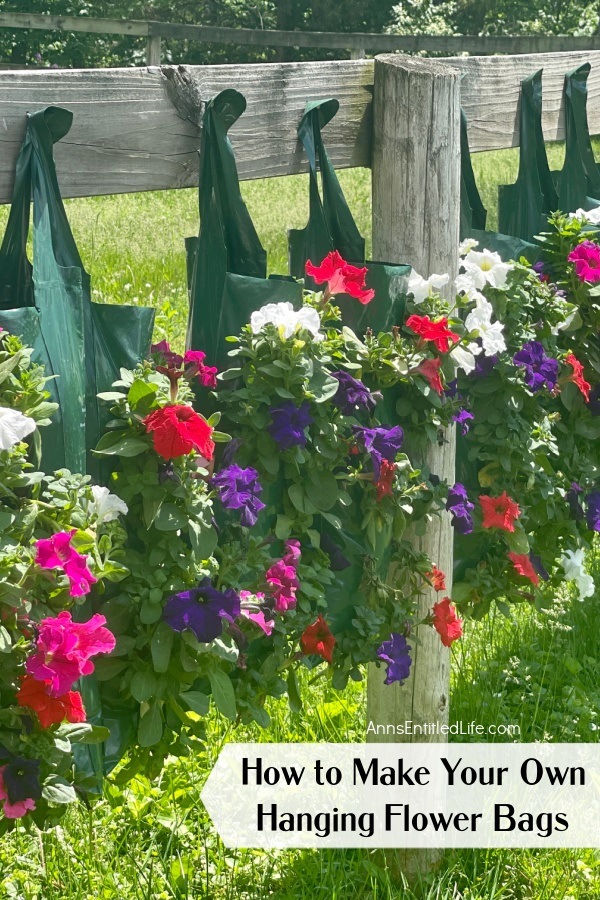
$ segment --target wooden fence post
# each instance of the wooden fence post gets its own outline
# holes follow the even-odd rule
[[[146,47],[146,66],[159,66],[161,62],[161,36],[157,35],[149,34],[147,38]]]
[[[373,259],[410,263],[419,274],[450,273],[450,291],[458,263],[460,184],[460,74],[445,63],[395,55],[384,55],[375,59],[372,179],[373,189]],[[368,735],[368,740],[383,742],[446,741],[437,729],[448,722],[449,654],[432,627],[418,628],[418,644],[413,640],[411,677],[402,685],[383,685],[385,670],[370,666],[367,696],[367,721],[377,725],[430,725],[432,733],[412,735]],[[435,563],[446,573],[447,594],[451,591],[453,544],[449,515],[434,518],[424,536],[409,535],[414,545],[429,553]],[[433,472],[452,483],[454,478],[455,428],[444,434],[444,442],[430,451],[426,460]],[[440,855],[437,851],[405,851],[394,853],[394,864],[409,877],[433,867]],[[431,589],[420,601],[419,617],[430,612],[437,595]]]

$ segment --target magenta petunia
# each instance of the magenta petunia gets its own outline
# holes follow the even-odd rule
[[[62,568],[70,583],[70,595],[74,597],[83,596],[89,593],[91,587],[97,580],[88,567],[87,557],[79,554],[71,544],[72,538],[77,529],[73,529],[69,532],[59,532],[53,535],[48,539],[41,539],[36,542],[36,548],[35,563],[43,569],[51,569]]]
[[[569,254],[568,259],[574,263],[575,271],[578,278],[582,281],[593,283],[600,281],[600,245],[590,241],[584,241],[573,249]]]
[[[115,646],[115,636],[105,627],[106,621],[104,616],[96,614],[86,622],[73,622],[70,612],[63,611],[55,618],[45,618],[39,624],[35,652],[26,661],[26,671],[37,680],[45,682],[48,695],[52,697],[58,697],[68,692],[79,677],[91,674],[95,668],[90,658],[97,655],[111,653]]]

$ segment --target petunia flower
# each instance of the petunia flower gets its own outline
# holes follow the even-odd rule
[[[534,567],[528,554],[520,554],[513,552],[508,552],[508,557],[511,561],[517,573],[529,579],[533,585],[537,586],[539,583],[539,577]]]
[[[569,353],[565,358],[565,362],[571,366],[573,370],[572,374],[567,377],[566,380],[575,383],[583,395],[587,403],[589,401],[591,385],[584,379],[584,365],[575,357],[573,353]]]
[[[272,634],[275,623],[271,616],[268,620],[262,608],[256,609],[264,601],[265,595],[261,592],[253,593],[246,590],[240,590],[241,611],[241,615],[252,621],[256,625],[268,636]]]
[[[416,272],[412,270],[407,283],[407,293],[412,295],[414,304],[419,305],[432,296],[433,293],[437,293],[449,282],[450,278],[449,274],[433,274],[427,278],[424,278]]]
[[[214,389],[217,387],[216,375],[218,374],[218,369],[213,366],[209,366],[204,363],[206,355],[203,351],[189,350],[184,353],[183,362],[185,367],[184,371],[187,379],[196,378],[202,386]]]
[[[517,503],[508,496],[505,490],[500,496],[496,497],[481,495],[479,499],[483,514],[482,528],[498,528],[505,531],[514,532],[514,523],[518,518],[520,514],[520,509]]]
[[[300,638],[300,645],[303,653],[307,655],[315,654],[320,656],[330,664],[332,663],[333,650],[336,643],[336,640],[322,614],[319,614],[317,620],[306,628]]]
[[[351,416],[361,412],[372,413],[376,406],[376,398],[360,380],[354,378],[348,373],[344,371],[337,371],[330,374],[340,383],[338,389],[331,401],[344,415]]]
[[[278,407],[270,407],[271,423],[267,429],[281,450],[285,450],[295,446],[306,446],[307,438],[304,430],[314,421],[309,411],[310,405],[308,401],[304,401],[298,406],[291,400],[282,400]]]
[[[474,309],[470,311],[465,320],[465,327],[466,331],[473,334],[480,339],[484,352],[490,356],[506,351],[506,345],[503,333],[503,324],[497,321],[492,323],[493,307],[483,296],[477,303]]]
[[[463,621],[458,617],[456,609],[449,598],[445,597],[444,599],[435,603],[433,607],[433,626],[440,636],[442,644],[446,647],[450,647],[453,642],[461,637],[463,632]]]
[[[328,254],[319,266],[314,265],[310,260],[306,262],[305,267],[306,274],[312,278],[318,286],[326,282],[327,286],[323,299],[324,303],[331,297],[341,294],[346,294],[358,300],[361,304],[366,305],[375,297],[375,290],[367,289],[365,283],[367,271],[366,267],[359,268],[345,262],[337,250]]]
[[[35,802],[42,798],[42,789],[40,781],[40,760],[26,758],[19,755],[13,755],[7,764],[2,766],[0,773],[1,782],[0,787],[0,801],[4,801],[3,811],[6,818],[20,818],[19,812],[30,811],[35,808]],[[21,804],[27,805],[19,810]]]
[[[96,613],[86,622],[73,622],[70,612],[62,610],[56,618],[44,618],[39,624],[35,652],[27,658],[25,666],[27,672],[39,681],[47,682],[46,690],[49,696],[57,698],[69,691],[72,685],[82,676],[91,674],[94,670],[92,657],[101,654],[109,654],[114,648],[116,643],[115,638],[111,631],[105,627],[106,621],[105,617]]]
[[[204,419],[189,406],[172,404],[158,409],[145,418],[143,422],[147,432],[152,434],[154,449],[159,455],[168,460],[186,455],[195,450],[205,459],[209,461],[213,458],[214,444],[211,438],[213,430]]]
[[[237,464],[232,464],[222,470],[211,479],[211,483],[215,486],[219,494],[219,498],[224,508],[230,510],[241,510],[240,523],[247,528],[255,525],[260,511],[265,508],[265,504],[260,500],[259,496],[263,489],[260,483],[258,470],[251,468],[242,469]]]
[[[473,532],[474,524],[471,512],[474,508],[474,504],[469,501],[466,488],[460,483],[456,483],[449,489],[446,508],[452,515],[451,524],[458,534],[467,535]]]
[[[431,582],[433,588],[437,592],[446,590],[445,577],[445,573],[434,565],[430,572],[426,573],[425,577]]]
[[[600,532],[600,491],[595,491],[590,493],[586,497],[586,520],[588,528],[593,531]]]
[[[429,316],[424,316],[410,315],[406,322],[406,326],[417,334],[425,341],[431,341],[440,353],[448,353],[452,344],[460,341],[460,336],[452,331],[448,328],[448,320],[445,316],[435,320],[431,320]]]
[[[300,587],[295,566],[280,559],[272,565],[266,573],[265,577],[271,593],[275,600],[275,610],[278,612],[284,612],[295,607],[297,601],[296,592]]]
[[[434,359],[427,359],[422,361],[418,366],[411,370],[411,374],[421,374],[427,381],[431,389],[435,391],[439,396],[443,396],[444,390],[440,375],[440,369],[443,361],[438,357]]]
[[[404,435],[403,429],[399,426],[388,428],[381,426],[370,428],[359,426],[353,426],[352,430],[356,439],[370,455],[373,468],[375,481],[379,480],[382,461],[394,462],[397,454],[402,446]]]
[[[569,490],[564,494],[570,508],[570,517],[576,521],[582,521],[584,517],[584,511],[578,496],[584,491],[577,482],[572,482]]]
[[[70,595],[74,597],[83,596],[89,593],[92,584],[96,583],[97,579],[88,568],[87,557],[78,553],[71,545],[72,537],[78,529],[73,529],[68,532],[59,532],[53,535],[48,539],[39,539],[35,545],[36,549],[35,562],[40,568],[47,569],[62,568],[70,583]]]
[[[86,722],[86,714],[80,693],[75,691],[69,691],[57,697],[50,696],[47,689],[51,682],[39,681],[31,675],[24,675],[16,697],[19,706],[30,709],[36,713],[42,728],[48,728],[55,724],[59,724],[65,720],[71,723]]]
[[[10,450],[18,444],[22,442],[25,437],[35,431],[36,425],[34,420],[15,409],[0,406],[0,451],[5,450]]]
[[[302,306],[299,311],[294,310],[293,305],[289,302],[267,304],[251,314],[250,327],[253,334],[258,334],[269,324],[275,326],[282,340],[286,340],[292,337],[302,330],[308,331],[316,342],[322,341],[325,337],[320,330],[321,322],[318,311],[311,306]]]
[[[156,364],[165,367],[172,369],[180,369],[183,364],[183,357],[171,350],[170,344],[165,339],[152,345],[150,349],[150,353]]]
[[[550,391],[554,390],[558,380],[559,361],[547,356],[543,344],[538,341],[529,341],[523,345],[522,349],[513,356],[513,364],[524,367],[525,373],[524,379],[527,386],[535,393],[545,387]]]
[[[600,279],[600,246],[594,242],[586,240],[574,248],[568,255],[568,260],[574,263],[575,272],[581,282],[597,283]]]
[[[580,600],[583,600],[594,595],[595,591],[595,584],[593,578],[584,570],[584,550],[580,548],[575,551],[567,550],[564,554],[560,562],[564,570],[566,580],[575,582],[579,595]]]
[[[409,677],[412,660],[410,654],[411,648],[407,641],[405,636],[396,632],[392,632],[389,639],[383,642],[377,650],[377,657],[383,662],[387,663],[385,683],[387,685],[397,682],[401,684]]]
[[[540,556],[536,554],[531,550],[529,554],[529,559],[534,570],[544,581],[548,581],[550,577],[549,573],[545,567],[542,560]]]
[[[376,491],[376,498],[378,502],[381,502],[385,496],[393,496],[393,485],[396,469],[395,464],[383,458],[380,465],[380,473],[379,477],[375,483]]]
[[[91,485],[91,491],[94,499],[88,504],[87,511],[90,518],[95,519],[97,526],[117,519],[119,515],[128,513],[128,506],[116,495],[111,493],[107,487],[96,485]]]
[[[496,353],[490,356],[483,354],[477,358],[474,369],[472,373],[473,377],[488,377],[499,362],[499,357]]]
[[[474,419],[473,414],[467,410],[462,409],[455,413],[452,417],[453,421],[462,426],[462,435],[464,436],[468,433],[469,429],[469,422]]]
[[[2,811],[5,817],[13,820],[22,818],[27,812],[35,810],[36,806],[36,801],[32,798],[27,798],[11,802],[5,778],[5,773],[8,766],[0,766],[0,801],[2,804]]]
[[[231,622],[240,614],[240,596],[232,589],[221,591],[214,587],[209,578],[204,578],[197,587],[171,596],[167,601],[163,610],[163,619],[175,632],[182,632],[187,629],[191,630],[199,642],[208,643],[221,635],[224,621]]]
[[[470,277],[478,290],[483,289],[486,284],[496,288],[500,288],[505,286],[508,274],[514,266],[503,261],[498,253],[485,249],[479,252],[472,249],[461,262],[466,274]]]

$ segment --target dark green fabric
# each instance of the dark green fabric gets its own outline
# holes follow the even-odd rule
[[[363,306],[356,300],[347,296],[338,297],[336,301],[341,308],[343,323],[358,333],[364,332],[368,327],[376,331],[390,330],[393,325],[401,325],[404,319],[407,280],[411,270],[411,266],[369,261],[365,262],[365,242],[357,227],[322,139],[321,130],[336,115],[340,103],[334,99],[308,102],[298,128],[298,137],[305,150],[309,165],[309,220],[303,229],[293,229],[288,232],[290,274],[297,278],[304,278],[307,289],[315,289],[314,281],[305,275],[305,264],[309,260],[317,266],[332,250],[337,250],[346,261],[355,265],[367,267],[366,287],[375,290],[375,300]],[[322,196],[319,189],[318,170],[321,174]]]
[[[548,164],[542,128],[542,69],[521,82],[519,168],[516,182],[511,185],[500,185],[499,190],[498,212],[499,232],[529,241],[546,228],[548,215],[558,209],[559,203],[555,185]]]
[[[187,239],[188,271],[191,280],[187,348],[202,350],[207,354],[207,362],[223,370],[229,366],[227,336],[234,335],[249,321],[251,313],[269,302],[291,302],[298,308],[302,301],[302,286],[294,281],[278,278],[266,279],[266,253],[261,244],[241,194],[234,154],[227,132],[247,107],[245,98],[236,90],[225,90],[208,102],[203,118],[199,188],[200,226],[199,237]]]
[[[566,133],[565,148],[565,158],[562,170],[553,174],[558,193],[558,208],[565,213],[573,212],[579,208],[591,209],[600,205],[600,190],[600,173],[595,160],[588,127],[587,110],[587,80],[591,67],[589,63],[585,63],[565,75],[564,93],[565,129]]]
[[[79,256],[62,202],[53,159],[53,145],[70,131],[73,115],[66,108],[50,107],[28,115],[24,141],[17,161],[12,205],[0,255],[0,326],[16,334],[34,348],[34,359],[45,366],[48,374],[55,377],[46,385],[59,409],[42,435],[42,468],[49,472],[65,467],[74,472],[89,473],[95,482],[101,480],[102,470],[91,452],[100,438],[109,415],[96,396],[110,387],[122,367],[131,368],[149,352],[154,318],[154,310],[92,303],[89,277]],[[107,759],[102,746],[75,746],[76,766],[99,786],[103,773],[114,766],[125,747],[116,729],[111,736],[113,746],[121,745],[120,752]],[[104,725],[101,690],[94,677],[87,676],[80,685],[89,722]],[[94,613],[90,600],[74,608],[74,617],[84,621]],[[33,264],[28,260],[26,248],[30,219],[33,204]],[[131,722],[132,710],[121,703],[121,716]]]
[[[539,260],[542,250],[540,246],[510,235],[484,230],[487,218],[487,211],[484,206],[478,190],[471,160],[466,116],[461,109],[461,215],[460,235],[461,241],[470,238],[478,241],[480,249],[487,249],[497,252],[503,260],[519,260],[523,255],[531,265]]]

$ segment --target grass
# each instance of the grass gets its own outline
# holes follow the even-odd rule
[[[600,897],[600,853],[590,850],[536,851],[449,851],[439,871],[412,888],[396,883],[376,851],[230,851],[222,846],[200,802],[201,787],[225,740],[361,742],[365,731],[365,696],[361,684],[341,695],[322,685],[305,686],[305,712],[292,715],[283,703],[271,702],[273,729],[264,733],[253,727],[235,731],[215,713],[208,719],[205,753],[192,759],[170,761],[157,784],[138,777],[125,791],[109,785],[105,799],[90,810],[82,806],[68,814],[61,828],[37,838],[21,828],[0,841],[0,900],[90,900],[95,897],[125,900],[180,900],[203,897],[219,900],[293,900],[326,897],[330,900],[460,900],[589,900]],[[600,636],[596,627],[600,598],[581,604],[557,597],[544,618],[529,609],[518,610],[511,622],[496,613],[483,623],[471,624],[453,657],[451,708],[452,721],[519,725],[520,740],[596,741],[600,696]],[[197,194],[184,191],[67,201],[68,215],[99,301],[159,306],[158,332],[182,343],[187,308],[183,238],[197,231]],[[268,255],[270,271],[285,272],[286,252],[285,228],[304,225],[307,214],[307,182],[303,176],[243,184],[244,195]],[[515,180],[517,160],[515,151],[475,156],[476,175],[494,228],[496,183]],[[352,209],[369,241],[370,173],[359,169],[340,176]],[[553,166],[557,166],[561,147],[551,148]],[[596,578],[600,580],[600,562],[593,559]]]

